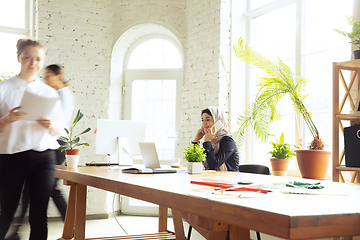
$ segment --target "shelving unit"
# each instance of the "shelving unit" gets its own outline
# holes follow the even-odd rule
[[[354,110],[356,105],[356,96],[351,97],[350,91],[355,89],[355,92],[359,92],[360,88],[360,59],[357,60],[350,61],[344,62],[334,62],[333,66],[333,132],[332,159],[333,157],[333,181],[338,182],[340,181],[345,182],[345,180],[342,174],[343,171],[350,171],[354,172],[350,182],[355,182],[356,178],[360,171],[360,168],[348,167],[345,166],[345,154],[344,147],[341,152],[339,148],[340,130],[344,137],[344,129],[342,121],[348,121],[355,120],[360,121],[360,114],[351,114],[342,112],[345,104],[348,100],[352,110]],[[343,95],[340,104],[340,84],[342,85],[346,93]],[[344,71],[351,71],[350,78],[346,80],[344,76]]]

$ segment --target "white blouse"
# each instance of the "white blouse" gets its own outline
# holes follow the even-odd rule
[[[0,133],[0,154],[11,154],[28,150],[43,151],[50,149],[57,149],[59,145],[56,140],[56,137],[49,134],[49,129],[45,128],[35,121],[27,121],[21,120],[8,124]],[[49,98],[54,97],[58,97],[57,93],[54,89],[37,79],[35,81],[28,83],[17,76],[11,78],[0,83],[0,118],[6,115],[12,108],[19,106],[24,92],[25,90],[40,96]],[[48,116],[55,128],[59,130],[63,128],[63,119],[60,98],[55,105],[50,116]]]

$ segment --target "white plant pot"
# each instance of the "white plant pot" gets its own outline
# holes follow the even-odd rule
[[[201,174],[203,169],[203,165],[202,162],[188,162],[187,165],[187,170],[188,174]]]
[[[76,169],[78,165],[80,155],[66,155],[67,168],[74,169]]]

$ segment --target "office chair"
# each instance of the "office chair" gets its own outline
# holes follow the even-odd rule
[[[239,165],[239,172],[250,173],[259,174],[270,175],[270,171],[268,167],[263,165],[253,164],[246,164],[242,165]],[[190,240],[192,230],[192,226],[190,224],[187,236],[187,240]],[[257,238],[257,240],[261,240],[260,233],[258,232],[256,232]],[[227,239],[229,239],[229,235],[228,233]]]
[[[243,165],[239,165],[239,172],[250,173],[259,174],[270,175],[270,171],[268,167],[263,165],[253,164],[245,164]]]
[[[263,165],[253,164],[246,164],[242,165],[239,165],[239,172],[250,173],[259,174],[270,175],[270,171],[268,167]],[[257,240],[261,240],[260,233],[258,232],[256,232],[257,238]]]

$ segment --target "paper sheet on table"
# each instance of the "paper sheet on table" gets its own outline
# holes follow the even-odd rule
[[[36,95],[27,91],[25,91],[22,99],[20,105],[21,107],[20,111],[28,113],[22,118],[22,120],[29,121],[35,121],[42,117],[47,117],[50,115],[55,104],[59,98],[58,97],[52,98],[48,98]]]

